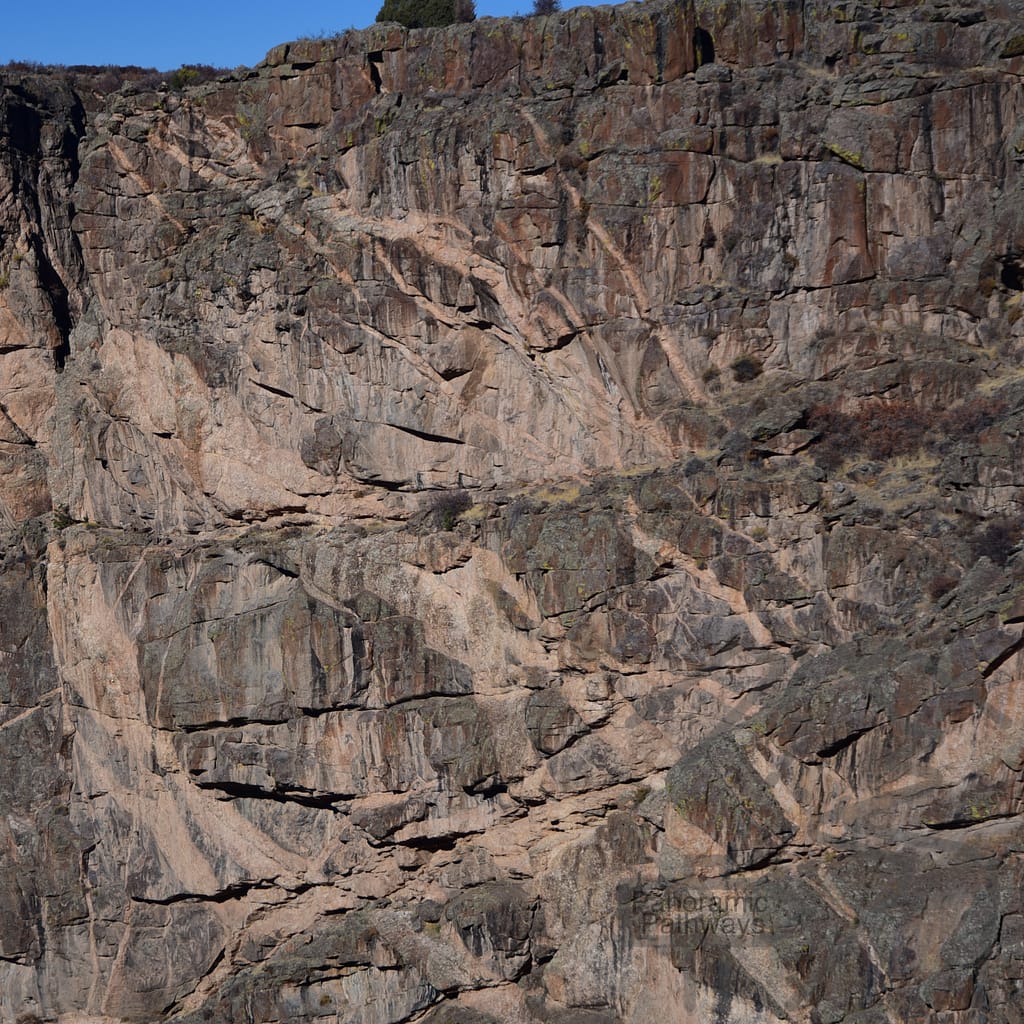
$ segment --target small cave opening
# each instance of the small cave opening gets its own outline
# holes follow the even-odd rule
[[[372,83],[376,93],[379,94],[383,91],[383,84],[381,72],[381,68],[383,64],[383,51],[375,51],[367,54],[370,75]]]
[[[694,46],[695,66],[700,67],[706,64],[714,63],[716,59],[713,38],[707,30],[698,27],[695,31],[693,44]]]
[[[1001,284],[1008,289],[1015,291],[1024,291],[1024,257],[1014,255],[1003,258],[1000,276]]]

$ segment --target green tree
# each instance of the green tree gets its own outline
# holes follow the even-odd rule
[[[409,28],[438,27],[460,22],[468,22],[475,19],[475,0],[386,0],[377,15],[377,22],[397,22]]]

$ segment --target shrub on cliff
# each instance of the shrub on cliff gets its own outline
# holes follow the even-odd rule
[[[844,412],[832,405],[818,405],[808,411],[806,426],[819,433],[815,456],[818,464],[828,469],[835,469],[849,456],[864,455],[873,460],[886,460],[895,456],[911,454],[925,447],[941,452],[959,441],[976,439],[999,420],[1007,411],[1006,402],[998,398],[975,395],[944,411],[926,408],[912,400],[875,400],[866,402],[853,412]]]
[[[923,445],[928,426],[928,416],[917,403],[909,400],[875,400],[864,404],[854,412],[843,412],[831,405],[820,405],[808,410],[807,426],[820,434],[816,449],[816,462],[828,469],[835,469],[847,458],[854,455],[864,455],[873,460],[884,460],[914,452]]]
[[[430,514],[435,527],[447,531],[452,530],[463,513],[472,507],[472,499],[465,490],[460,489],[453,491],[446,491],[438,494],[431,503]]]
[[[226,69],[213,67],[209,65],[189,64],[191,65],[183,65],[169,74],[166,79],[167,86],[173,91],[179,92],[189,87],[211,81],[228,74]]]
[[[1001,516],[990,521],[983,527],[976,530],[970,540],[972,553],[976,559],[986,556],[999,566],[1005,566],[1013,553],[1020,536],[1020,528],[1017,522],[1007,517]]]
[[[385,0],[376,17],[377,22],[397,22],[409,28],[438,27],[460,22],[469,22],[475,19],[475,0]]]
[[[740,355],[730,364],[735,380],[743,383],[752,381],[763,373],[763,366],[759,358],[749,355]]]
[[[560,10],[560,0],[534,0],[533,11],[533,15],[550,15]]]

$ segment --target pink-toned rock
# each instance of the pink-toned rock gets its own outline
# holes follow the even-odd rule
[[[262,65],[175,90],[141,70],[0,71],[0,987],[0,1020],[26,1024],[413,1022],[604,1024],[674,1019],[729,1024],[1016,1021],[1024,959],[1019,851],[1024,722],[1020,525],[1024,505],[1020,5],[660,1],[422,30],[391,25],[277,46]]]

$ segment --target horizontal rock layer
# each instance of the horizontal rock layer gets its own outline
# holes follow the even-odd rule
[[[112,71],[0,74],[0,862],[0,1019],[20,1022],[612,1022],[1019,1022],[1024,973],[1022,584],[1024,196],[1022,4],[686,0],[409,32],[391,24],[276,48],[258,68],[178,90]]]

